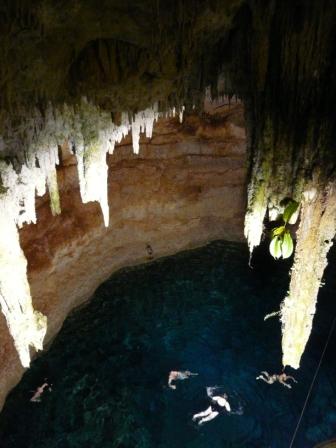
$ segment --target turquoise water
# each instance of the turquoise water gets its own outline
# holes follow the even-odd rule
[[[288,447],[335,312],[335,282],[332,265],[326,274],[328,286],[322,288],[313,333],[302,361],[302,369],[290,372],[300,381],[291,391],[278,384],[271,386],[254,379],[261,370],[280,371],[280,325],[276,319],[262,321],[265,314],[276,310],[287,289],[289,263],[274,262],[262,249],[255,256],[253,270],[247,266],[248,257],[245,245],[217,242],[203,248],[116,273],[97,290],[91,303],[68,318],[48,353],[36,360],[19,385],[11,394],[0,417],[0,448],[7,448],[190,448]],[[294,447],[310,448],[320,441],[336,436],[336,366],[334,360],[336,337],[335,333],[331,340],[299,430]],[[204,387],[218,385],[227,392],[233,408],[243,405],[243,415],[219,415],[215,420],[200,427],[191,421],[191,416],[209,406]],[[197,377],[178,383],[175,392],[166,386],[168,372],[174,369],[186,369],[200,373]],[[53,392],[45,392],[40,403],[29,402],[32,392],[46,377],[53,385]]]

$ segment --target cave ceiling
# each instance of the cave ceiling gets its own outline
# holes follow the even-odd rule
[[[236,94],[244,100],[247,110],[247,123],[252,141],[263,140],[267,128],[271,128],[272,138],[298,151],[298,147],[306,145],[320,157],[323,144],[325,164],[328,173],[334,169],[335,114],[336,86],[332,80],[336,67],[335,32],[336,14],[333,2],[326,1],[196,0],[102,0],[98,2],[91,0],[3,0],[0,4],[0,131],[5,120],[14,117],[18,121],[31,108],[36,107],[44,111],[50,101],[55,106],[65,103],[76,104],[84,97],[111,113],[117,122],[119,112],[126,111],[133,113],[149,106],[158,101],[161,109],[182,104],[189,108],[201,109],[205,88],[210,85],[214,96],[219,93]],[[219,75],[225,80],[217,92]],[[323,142],[318,140],[322,130]]]
[[[1,73],[0,78],[2,108],[10,112],[22,106],[27,107],[37,104],[43,107],[49,100],[55,104],[65,102],[76,103],[84,95],[95,103],[113,112],[141,110],[155,101],[175,103],[184,100],[196,101],[202,92],[210,74],[209,67],[213,64],[211,50],[220,41],[227,37],[242,0],[215,1],[105,0],[98,2],[90,0],[76,0],[56,1],[52,0],[22,1],[1,1],[0,12]],[[219,73],[212,73],[214,78]]]

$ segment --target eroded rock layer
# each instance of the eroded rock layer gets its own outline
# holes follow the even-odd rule
[[[52,216],[48,199],[46,195],[39,199],[37,205],[37,223],[25,226],[20,231],[21,246],[28,260],[28,276],[34,307],[48,317],[46,344],[56,335],[69,312],[87,300],[99,284],[120,267],[143,262],[154,258],[201,245],[215,239],[241,240],[245,205],[245,137],[242,106],[238,104],[230,107],[218,107],[214,116],[205,115],[202,120],[196,116],[189,116],[182,125],[177,119],[160,120],[155,127],[152,139],[141,139],[139,155],[133,154],[131,139],[122,141],[108,157],[109,172],[108,179],[109,215],[110,221],[108,229],[104,225],[102,213],[97,202],[83,204],[80,195],[76,159],[64,144],[60,153],[60,163],[57,172],[62,215]],[[0,403],[2,404],[7,393],[19,380],[23,371],[3,316],[0,316],[0,337],[2,341],[0,355]]]

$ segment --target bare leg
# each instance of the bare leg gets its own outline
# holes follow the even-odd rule
[[[198,423],[200,425],[201,425],[206,422],[210,421],[217,417],[220,414],[216,411],[212,411],[214,412],[211,412],[208,416],[201,419]]]
[[[212,411],[212,407],[210,406],[204,411],[194,415],[192,418],[193,422],[194,421],[198,418],[204,417],[210,415]]]
[[[268,378],[269,380],[269,376],[268,372],[264,371],[262,371],[260,375],[256,377],[256,381],[257,380],[261,379],[267,382]]]
[[[280,383],[284,386],[290,389],[292,388],[292,386],[288,384],[283,380],[279,380]]]
[[[265,382],[269,384],[273,384],[274,382],[274,381],[269,375],[265,377],[261,375],[260,374],[257,378],[256,376],[256,380],[260,380],[259,379],[264,381]],[[263,371],[262,373],[264,373]]]

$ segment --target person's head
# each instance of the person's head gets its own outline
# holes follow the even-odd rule
[[[228,399],[228,397],[226,393],[225,393],[221,396],[226,400]]]

